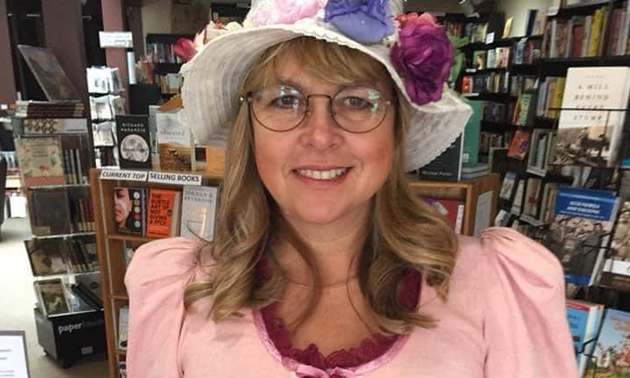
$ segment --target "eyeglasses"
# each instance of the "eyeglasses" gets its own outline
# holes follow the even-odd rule
[[[361,86],[345,88],[333,96],[318,94],[304,95],[296,88],[285,85],[276,85],[263,88],[254,92],[249,92],[244,99],[248,102],[252,116],[264,127],[272,131],[283,132],[292,130],[299,126],[311,112],[310,107],[310,99],[317,97],[327,98],[330,112],[336,125],[346,131],[353,133],[366,133],[372,131],[382,124],[393,101],[387,99],[376,89]]]

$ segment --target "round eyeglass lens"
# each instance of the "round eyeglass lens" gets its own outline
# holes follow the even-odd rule
[[[303,119],[306,113],[306,100],[302,94],[295,88],[288,86],[279,85],[265,88],[253,93],[251,100],[252,111],[256,119],[265,127],[273,130],[280,131],[290,130],[299,124]]]
[[[338,125],[345,130],[356,133],[361,133],[369,131],[379,126],[385,118],[390,101],[386,100],[378,90],[366,87],[353,87],[342,90],[333,99],[332,106],[333,116]]]

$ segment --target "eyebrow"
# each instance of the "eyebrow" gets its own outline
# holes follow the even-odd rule
[[[336,92],[344,90],[348,88],[359,87],[365,87],[375,89],[383,93],[389,92],[381,85],[375,85],[367,80],[355,83],[342,85],[337,86]],[[284,85],[291,86],[298,89],[302,94],[304,89],[302,85],[291,78],[284,78],[280,77],[275,80],[278,85]]]

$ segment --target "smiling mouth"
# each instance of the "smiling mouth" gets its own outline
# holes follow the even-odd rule
[[[293,171],[299,175],[310,179],[326,181],[334,180],[339,178],[347,174],[350,170],[350,168],[341,168],[337,169],[324,170],[302,169],[298,169]]]

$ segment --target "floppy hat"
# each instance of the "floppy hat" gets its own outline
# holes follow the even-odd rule
[[[394,16],[403,12],[402,0],[254,0],[242,27],[234,27],[208,42],[182,69],[184,80],[182,95],[184,107],[182,114],[183,120],[192,130],[196,143],[226,146],[234,119],[240,104],[239,91],[251,67],[267,49],[279,43],[303,36],[311,37],[358,50],[382,63],[410,104],[408,138],[404,141],[406,167],[408,171],[417,169],[430,162],[448,148],[463,131],[473,110],[445,85],[452,58],[452,51],[444,30],[423,16]]]

